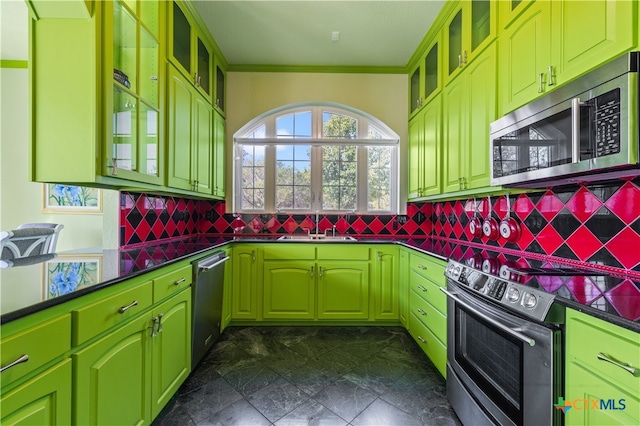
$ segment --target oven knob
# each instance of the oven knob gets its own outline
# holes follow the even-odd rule
[[[537,303],[537,299],[535,295],[531,293],[525,292],[522,303],[523,306],[530,309],[535,307]]]
[[[507,291],[506,298],[508,301],[514,303],[518,301],[520,297],[520,291],[515,287],[510,287]]]

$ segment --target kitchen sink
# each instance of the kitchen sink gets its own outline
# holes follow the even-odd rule
[[[303,241],[326,242],[338,242],[357,241],[357,239],[351,236],[336,236],[320,234],[312,234],[308,235],[283,235],[277,238],[278,241]]]

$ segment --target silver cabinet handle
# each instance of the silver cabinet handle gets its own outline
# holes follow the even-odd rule
[[[465,307],[489,323],[513,336],[517,338],[523,342],[528,344],[533,347],[536,343],[534,339],[527,336],[526,335],[508,327],[501,323],[491,318],[490,318],[467,303],[464,302],[458,298],[453,294],[441,287],[440,286],[440,290],[457,303]]]
[[[135,299],[132,303],[126,306],[121,307],[118,311],[121,315],[122,314],[130,308],[131,308],[138,305],[137,299],[136,301]]]
[[[197,87],[198,83],[198,74],[196,73],[194,73],[194,83]]]
[[[548,86],[552,86],[554,85],[553,76],[553,66],[548,66],[548,77],[549,79]]]
[[[378,262],[381,262],[382,260],[382,254],[379,250],[377,253],[377,258]]]
[[[425,270],[429,269],[426,267],[428,266],[421,265],[423,264],[419,264],[417,265],[418,269]]]
[[[117,176],[117,158],[113,157],[112,160],[112,171],[111,175],[113,176]]]
[[[314,275],[314,268],[316,267],[312,266],[311,265],[310,272],[310,276],[313,277]]]
[[[543,79],[544,75],[543,73],[539,73],[539,84],[538,93],[543,93]]]
[[[254,260],[255,262],[256,258],[255,250],[252,250],[251,254],[253,262]]]
[[[463,65],[467,63],[467,54],[466,50],[463,50],[462,53],[462,63]]]
[[[417,336],[417,339],[421,341],[421,342],[425,344],[427,343],[426,339],[422,338],[421,336]]]
[[[323,270],[322,266],[319,266],[318,269],[318,276],[321,277],[323,276]]]
[[[186,281],[186,279],[187,278],[183,277],[178,280],[177,280],[173,283],[176,287],[177,286],[182,283]]]
[[[158,322],[157,333],[161,333],[163,331],[162,326],[162,321],[163,315],[164,314],[160,313],[158,315]]]
[[[638,376],[640,375],[640,371],[638,369],[628,365],[629,364],[624,364],[618,361],[607,356],[601,352],[597,354],[597,358],[600,360],[608,362],[614,365],[623,369],[628,372],[634,376]]]
[[[421,285],[417,285],[417,288],[421,290],[422,292],[426,292],[429,290]]]
[[[14,361],[0,368],[0,372],[2,372],[14,366],[28,361],[30,357],[26,354],[24,354]]]
[[[461,68],[462,66],[462,55],[460,55],[462,54],[458,55],[458,68]]]
[[[156,337],[157,335],[155,328],[156,328],[156,324],[158,320],[158,317],[153,317],[152,320],[151,331],[152,329],[151,337]]]
[[[419,313],[423,316],[427,316],[427,313],[423,310],[420,308],[418,308],[417,311]]]

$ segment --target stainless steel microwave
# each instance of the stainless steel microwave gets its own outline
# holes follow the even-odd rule
[[[490,129],[491,184],[524,187],[543,187],[552,185],[605,180],[625,176],[634,176],[640,174],[639,151],[639,127],[640,117],[638,76],[640,65],[640,52],[630,52],[603,65],[527,105],[520,108],[492,123]]]

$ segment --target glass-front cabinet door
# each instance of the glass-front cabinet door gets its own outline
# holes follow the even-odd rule
[[[216,65],[216,78],[215,101],[215,107],[224,115],[225,110],[226,106],[225,101],[225,79],[226,81],[225,73],[220,65]]]
[[[123,1],[103,2],[105,10],[105,34],[112,32],[112,37],[105,37],[104,55],[105,73],[113,73],[113,79],[105,79],[105,99],[106,111],[105,126],[106,136],[104,169],[103,174],[110,176],[150,183],[161,184],[161,161],[158,157],[162,151],[160,133],[160,100],[162,96],[161,53],[159,34],[162,17],[158,1],[150,0],[139,1],[129,0]]]
[[[472,61],[496,36],[496,2],[488,0],[473,0],[471,1],[461,1],[458,7],[454,9],[445,25],[445,68],[446,72],[445,79],[449,80]]]

